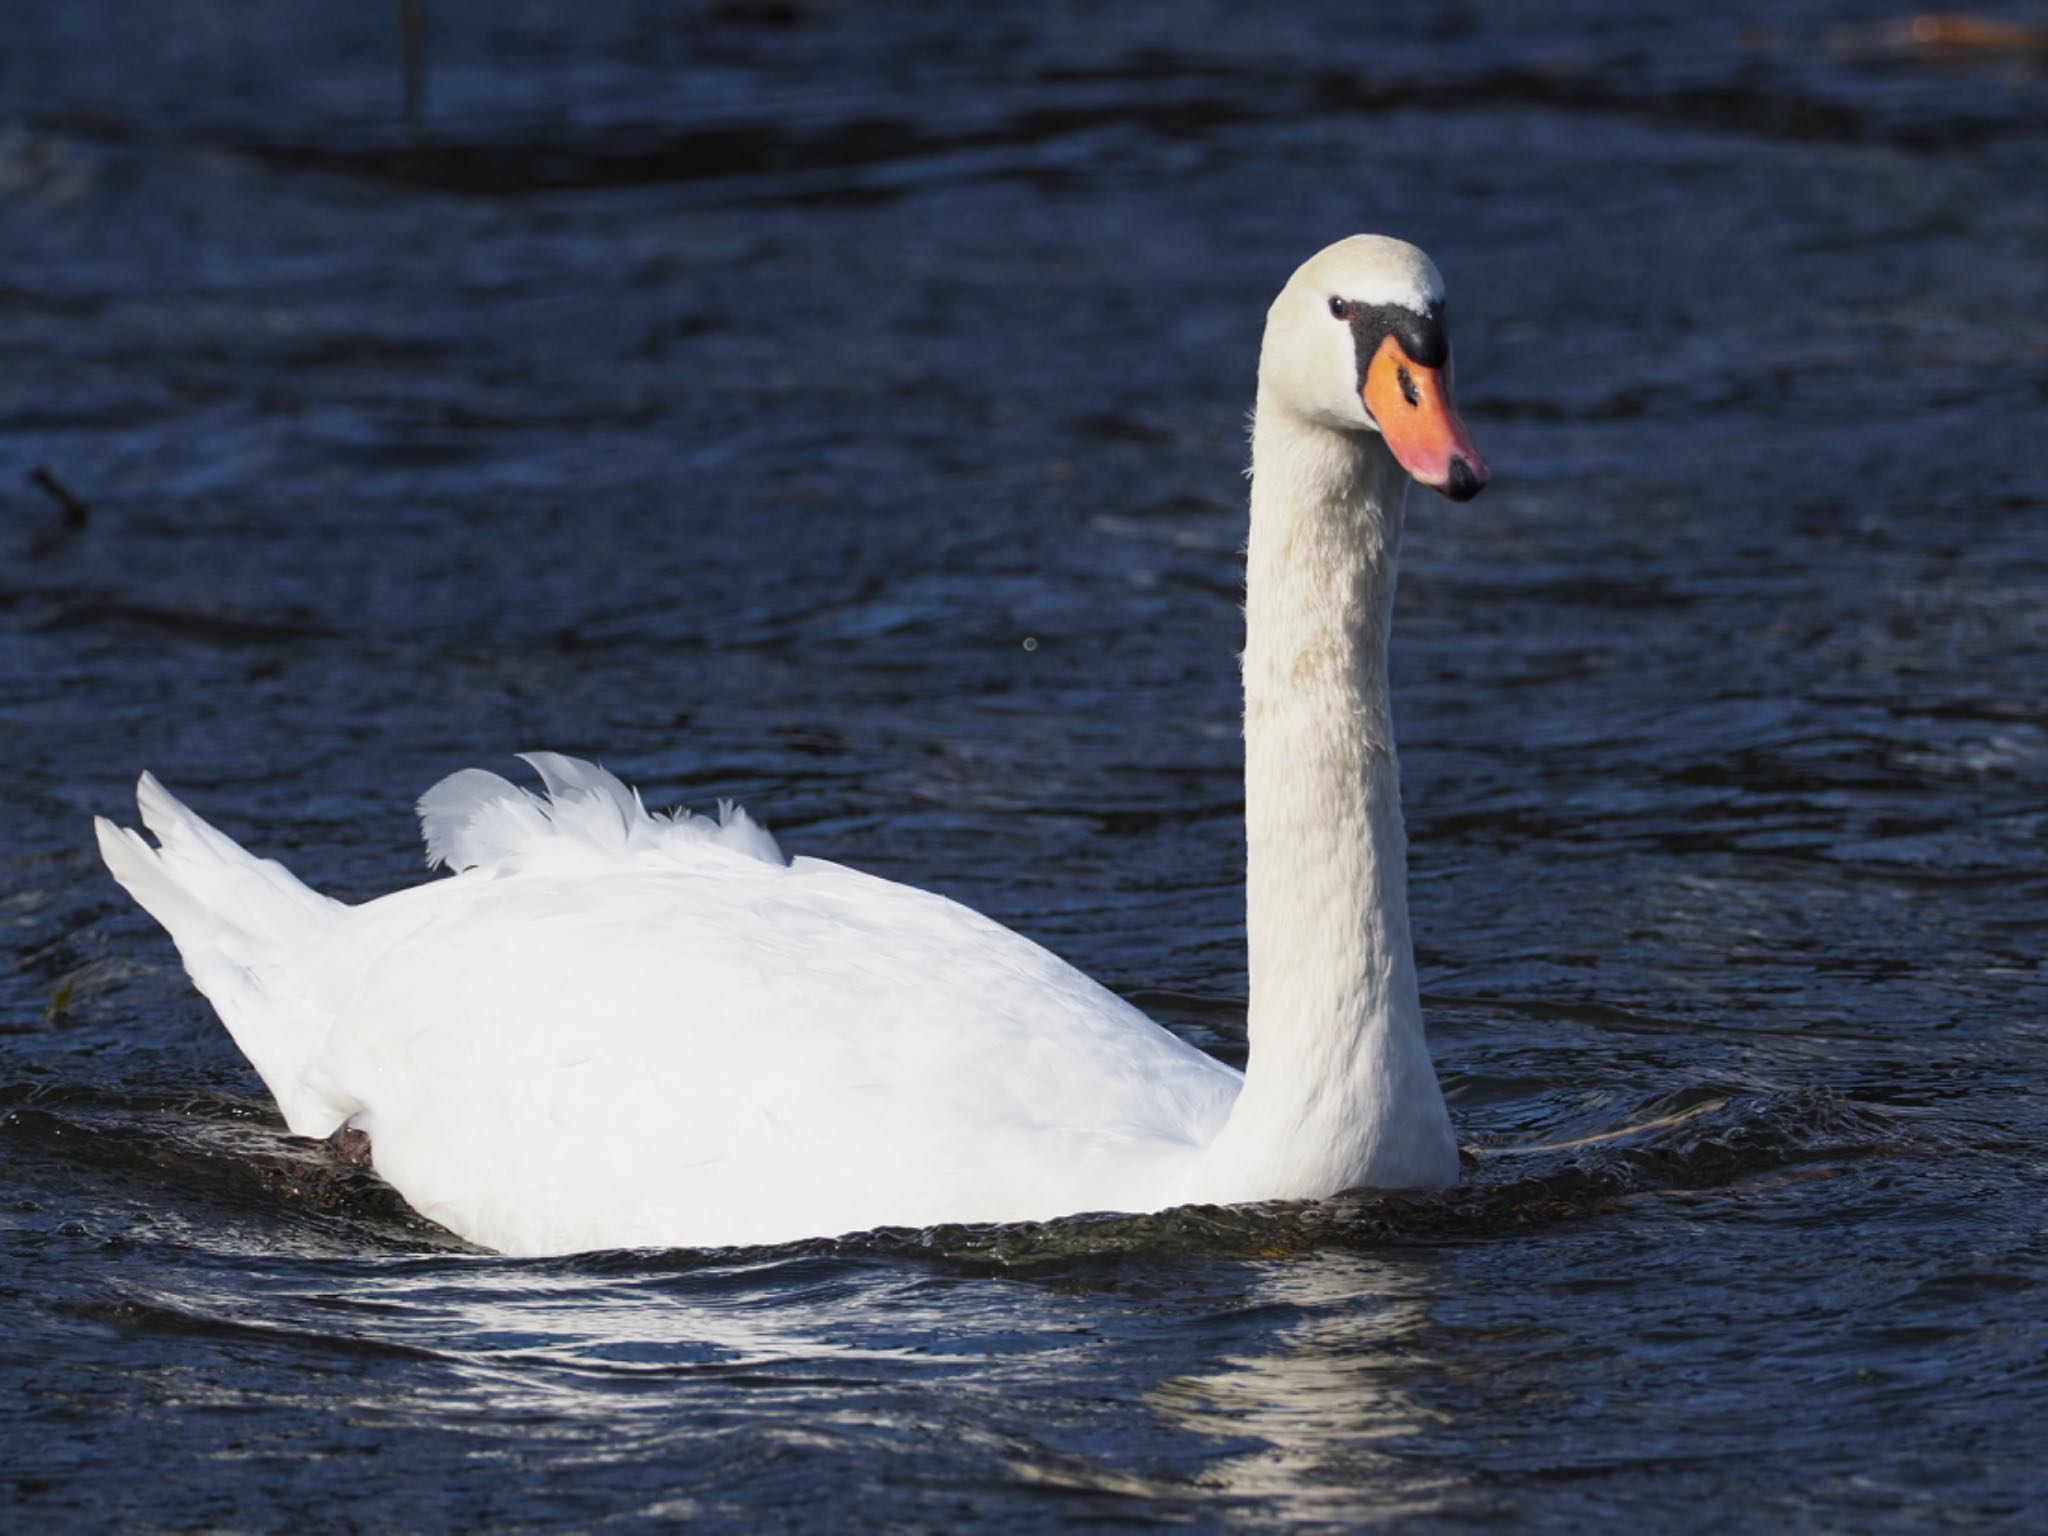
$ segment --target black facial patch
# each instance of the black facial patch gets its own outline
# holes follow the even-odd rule
[[[1348,318],[1353,332],[1357,358],[1358,388],[1363,389],[1370,364],[1385,336],[1394,334],[1409,358],[1419,366],[1438,370],[1448,362],[1450,352],[1443,300],[1432,301],[1425,314],[1401,305],[1368,306],[1351,303]]]

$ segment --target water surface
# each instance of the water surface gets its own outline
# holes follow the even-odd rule
[[[2036,54],[1907,50],[1846,8],[1468,10],[1164,6],[1111,18],[1025,7],[433,7],[429,137],[404,130],[388,9],[181,4],[0,9],[0,719],[10,812],[0,820],[1,1493],[23,1527],[595,1528],[691,1518],[714,1528],[1358,1527],[1895,1530],[2030,1528],[2048,1491],[2048,1243],[2042,1236],[2048,625],[2048,134]],[[602,758],[660,805],[740,797],[787,847],[944,890],[1039,938],[1210,1051],[1241,1061],[1244,994],[1237,689],[1245,415],[1263,306],[1302,256],[1361,227],[1424,243],[1449,276],[1462,405],[1498,473],[1476,504],[1416,501],[1406,543],[1395,664],[1425,1008],[1471,1168],[1446,1197],[852,1237],[777,1250],[510,1261],[472,1252],[289,1137],[158,933],[97,868],[87,828],[149,766],[237,837],[349,900],[419,875],[410,800],[443,772],[539,746]]]

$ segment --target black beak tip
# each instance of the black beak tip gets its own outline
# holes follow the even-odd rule
[[[1450,464],[1449,480],[1442,492],[1450,499],[1457,502],[1469,501],[1478,495],[1484,484],[1465,459],[1461,457],[1452,457]]]

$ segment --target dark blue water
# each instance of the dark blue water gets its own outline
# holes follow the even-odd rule
[[[402,1529],[1211,1527],[1889,1531],[2039,1529],[2048,1492],[2043,936],[2048,934],[2048,88],[2038,47],[1919,47],[1854,8],[1400,7],[618,6],[430,4],[425,135],[402,122],[394,8],[168,2],[0,6],[0,1181],[0,1489],[12,1528]],[[410,800],[441,773],[538,745],[601,758],[660,804],[739,796],[788,847],[947,891],[1040,938],[1207,1049],[1241,1058],[1244,993],[1236,674],[1245,415],[1264,304],[1303,255],[1358,228],[1425,244],[1450,279],[1462,405],[1497,471],[1478,503],[1417,502],[1406,547],[1395,664],[1425,1000],[1437,1060],[1473,1164],[1448,1196],[876,1236],[781,1250],[508,1261],[464,1250],[374,1181],[289,1138],[160,935],[96,866],[87,827],[148,765],[236,836],[350,899],[419,874]]]

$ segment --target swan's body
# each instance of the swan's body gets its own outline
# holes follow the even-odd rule
[[[747,817],[651,818],[621,783],[587,764],[538,753],[548,801],[473,769],[443,782],[420,803],[430,855],[459,873],[352,908],[326,899],[210,828],[145,776],[138,800],[159,845],[99,822],[108,867],[161,923],[298,1134],[365,1131],[379,1172],[425,1214],[483,1245],[526,1255],[603,1247],[759,1243],[890,1225],[1006,1220],[1454,1182],[1458,1153],[1422,1035],[1405,901],[1405,855],[1386,691],[1386,649],[1407,466],[1460,495],[1485,475],[1445,396],[1430,437],[1442,290],[1426,257],[1401,243],[1361,237],[1330,248],[1298,271],[1270,313],[1256,419],[1245,659],[1252,1053],[1244,1076],[1180,1041],[1038,945],[949,900],[813,859],[788,862]],[[1396,366],[1413,421],[1387,421]]]

